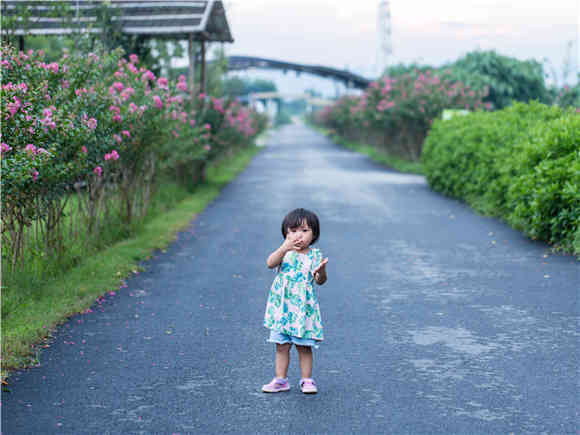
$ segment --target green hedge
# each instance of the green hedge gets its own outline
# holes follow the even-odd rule
[[[567,110],[555,106],[551,107],[535,102],[529,104],[517,103],[503,110],[490,113],[478,112],[444,121],[440,119],[434,123],[425,142],[422,156],[427,180],[433,189],[446,195],[462,199],[482,213],[500,217],[533,239],[543,240],[562,250],[580,254],[580,115],[572,109]]]

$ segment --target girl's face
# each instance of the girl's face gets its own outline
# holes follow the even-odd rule
[[[288,229],[288,235],[295,243],[301,249],[305,249],[309,247],[313,239],[313,231],[304,220],[299,227],[291,228]]]

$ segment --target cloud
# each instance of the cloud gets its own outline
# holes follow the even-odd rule
[[[465,22],[451,21],[444,21],[440,23],[442,26],[451,28],[452,29],[461,29],[472,26],[471,25]]]
[[[434,2],[422,0],[391,1],[393,46],[395,61],[409,62],[418,60],[434,65],[450,62],[475,49],[494,49],[500,53],[522,59],[549,57],[558,68],[564,63],[566,41],[578,41],[578,0],[558,0],[549,4],[542,0],[441,0]],[[227,13],[236,42],[228,48],[228,53],[266,57],[302,63],[323,65],[369,71],[377,57],[377,0],[372,0],[229,0],[232,6]]]

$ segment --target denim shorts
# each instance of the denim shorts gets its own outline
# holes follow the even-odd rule
[[[316,340],[307,338],[303,338],[292,336],[278,332],[271,329],[269,338],[267,341],[272,343],[281,344],[292,343],[299,346],[305,346],[317,348],[319,347]]]

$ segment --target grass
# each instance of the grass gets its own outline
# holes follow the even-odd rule
[[[160,183],[160,187],[152,200],[147,215],[137,219],[130,225],[124,223],[121,217],[121,202],[118,192],[108,192],[106,201],[108,213],[103,206],[99,212],[100,217],[98,227],[93,231],[87,230],[85,216],[79,209],[81,202],[81,196],[87,196],[86,192],[69,194],[60,225],[61,230],[52,232],[61,239],[63,247],[54,252],[49,251],[39,229],[34,224],[23,232],[23,258],[13,270],[6,260],[3,268],[2,319],[6,320],[8,316],[17,311],[18,306],[36,297],[39,287],[43,287],[46,282],[57,278],[76,266],[87,257],[93,255],[122,240],[132,237],[141,230],[145,222],[173,207],[187,196],[187,189],[168,179]]]
[[[396,170],[403,173],[424,174],[424,170],[422,162],[409,161],[396,156],[391,155],[379,150],[373,146],[354,142],[350,142],[341,136],[330,130],[319,126],[310,122],[308,122],[313,128],[332,139],[336,143],[356,152],[366,155],[373,160],[385,166]]]
[[[2,381],[8,376],[11,370],[18,369],[38,364],[38,354],[44,339],[48,338],[57,325],[62,323],[71,316],[89,309],[98,297],[111,290],[116,291],[127,277],[137,271],[139,262],[150,257],[153,251],[166,248],[175,238],[177,233],[188,225],[196,215],[204,209],[220,192],[221,188],[241,172],[261,148],[252,146],[220,161],[221,162],[207,169],[207,181],[168,211],[160,213],[140,227],[133,236],[88,257],[69,271],[46,282],[29,284],[29,288],[22,290],[28,295],[25,301],[13,305],[12,309],[2,320]],[[171,203],[172,187],[166,190],[160,189],[158,207],[163,203],[163,196]]]

